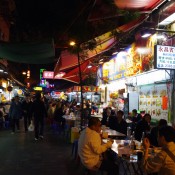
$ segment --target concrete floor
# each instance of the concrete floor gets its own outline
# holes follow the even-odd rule
[[[44,139],[36,141],[34,139],[34,132],[25,133],[23,128],[20,132],[11,135],[11,130],[0,130],[0,175],[84,175],[85,171],[79,161],[75,160],[71,154],[72,148],[72,144],[68,142],[68,141],[64,135],[55,134],[48,126],[45,130]],[[122,166],[120,168],[120,175],[124,174]],[[135,174],[134,172],[130,174]]]
[[[44,140],[40,140],[36,141],[34,139],[34,133],[32,132],[24,133],[24,131],[20,131],[19,133],[11,134],[11,130],[1,130],[0,133],[0,175],[51,175],[55,174],[62,175],[73,175],[84,174],[83,169],[77,160],[76,162],[71,155],[71,151],[72,145],[66,141],[65,137],[57,134],[53,134],[49,129],[46,129],[44,137]]]

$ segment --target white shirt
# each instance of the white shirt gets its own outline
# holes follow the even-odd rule
[[[112,146],[112,142],[110,141],[109,140],[106,144],[102,144],[102,143],[101,139],[100,134],[93,130],[92,130],[88,127],[82,131],[79,139],[78,146],[78,153],[80,157],[82,164],[89,169],[95,169],[100,167],[101,163],[101,154],[106,151],[106,150]]]

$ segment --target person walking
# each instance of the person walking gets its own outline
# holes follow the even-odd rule
[[[30,98],[31,97],[27,96],[26,97],[22,104],[23,113],[24,119],[24,128],[26,133],[28,130],[28,126],[30,125],[31,121],[31,111],[32,101],[31,103]]]
[[[21,103],[19,101],[19,96],[15,96],[14,99],[11,104],[9,111],[9,116],[11,120],[12,130],[12,134],[16,133],[15,132],[15,126],[16,126],[18,131],[20,131],[19,119],[22,117],[22,110]]]
[[[33,115],[34,119],[35,133],[35,140],[38,140],[39,138],[42,139],[44,138],[43,134],[44,130],[44,119],[47,115],[47,113],[45,105],[41,98],[41,94],[39,93],[37,93],[35,97],[35,99],[32,105],[32,107],[31,111]]]

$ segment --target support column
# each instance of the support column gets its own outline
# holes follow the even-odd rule
[[[175,70],[171,70],[170,73],[170,77],[172,81],[172,86],[171,101],[171,117],[170,122],[175,124]]]
[[[80,93],[80,100],[81,114],[80,118],[81,116],[81,126],[85,125],[84,124],[83,111],[83,92],[82,88],[83,90],[82,85],[82,75],[80,61],[80,56],[78,51],[78,62],[79,74],[80,80],[79,85],[81,90],[80,91],[81,95]]]

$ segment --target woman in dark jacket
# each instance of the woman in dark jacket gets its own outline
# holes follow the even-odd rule
[[[14,134],[15,130],[15,126],[16,126],[18,131],[19,129],[20,131],[19,120],[22,116],[22,110],[21,103],[19,101],[19,96],[15,96],[14,99],[11,104],[9,111],[9,116],[11,120],[12,130],[12,134]]]
[[[63,114],[64,116],[65,112],[63,112],[63,107],[64,107],[62,103],[60,102],[58,102],[56,106],[56,108],[54,114],[54,121],[58,123],[59,127],[60,125],[63,130],[65,128],[65,124],[66,122],[64,118],[63,119]]]

